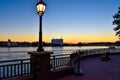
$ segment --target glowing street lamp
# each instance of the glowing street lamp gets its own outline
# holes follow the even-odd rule
[[[37,51],[39,52],[44,51],[42,41],[42,17],[46,9],[46,4],[42,1],[44,0],[42,0],[36,4],[37,10],[38,15],[39,13],[40,22],[40,26],[39,37],[39,41],[38,44],[39,42],[38,47]]]

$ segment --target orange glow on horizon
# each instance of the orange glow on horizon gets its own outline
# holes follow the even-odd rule
[[[74,43],[75,44],[80,42],[84,43],[95,42],[114,42],[118,40],[118,38],[114,36],[99,36],[89,37],[91,36],[88,37],[84,36],[86,37],[72,36],[66,36],[68,37],[63,37],[64,44],[65,43]],[[8,41],[6,40],[11,39],[11,41],[18,42],[25,42],[23,41],[28,42],[34,42],[38,41],[38,36],[34,36],[30,35],[31,36],[13,36],[7,37],[9,36],[5,36],[1,38],[0,37],[0,41]],[[46,42],[50,43],[52,38],[48,37],[49,36],[44,36],[43,39],[44,42]]]

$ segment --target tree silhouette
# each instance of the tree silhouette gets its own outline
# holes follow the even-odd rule
[[[116,33],[116,36],[118,36],[120,40],[120,7],[117,9],[119,9],[118,12],[112,17],[114,18],[113,25],[117,25],[115,26],[117,27],[113,28]]]

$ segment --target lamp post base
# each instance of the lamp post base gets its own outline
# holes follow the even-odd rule
[[[43,48],[39,48],[38,47],[37,52],[41,52],[45,50]]]

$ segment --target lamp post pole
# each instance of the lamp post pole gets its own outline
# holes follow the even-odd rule
[[[39,38],[38,47],[37,51],[40,52],[44,51],[42,41],[42,17],[46,9],[46,4],[42,1],[44,0],[41,0],[41,1],[37,3],[36,8],[37,6],[37,11],[39,15],[40,20],[39,27],[40,27],[39,30]]]
[[[37,51],[39,52],[44,51],[42,41],[42,15],[39,16],[40,22],[39,26],[40,24],[40,28],[39,31],[40,29],[39,34],[39,40],[38,47]]]

